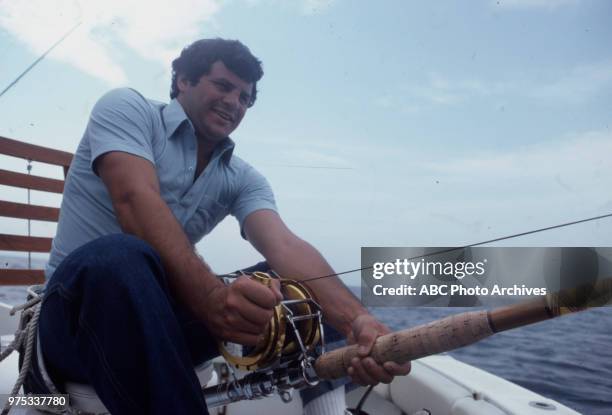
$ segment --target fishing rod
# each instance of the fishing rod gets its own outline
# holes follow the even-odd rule
[[[425,324],[384,335],[377,338],[369,355],[380,365],[389,360],[400,364],[431,355],[446,352],[478,342],[494,334],[595,307],[610,305],[612,297],[612,277],[516,304],[492,309],[460,313]],[[246,376],[203,389],[204,396],[209,408],[225,405],[241,400],[263,398],[278,393],[285,402],[290,400],[289,390],[307,388],[315,385],[321,380],[330,380],[346,376],[352,358],[359,356],[358,345],[347,346],[328,352],[322,351],[318,353],[312,343],[302,343],[302,335],[295,322],[306,320],[310,322],[301,328],[307,334],[320,329],[321,309],[311,300],[304,311],[308,314],[301,318],[292,314],[288,320],[295,333],[292,341],[297,340],[302,347],[301,351],[286,359],[281,352],[273,359]],[[252,362],[259,354],[243,357]],[[270,348],[262,343],[260,350]],[[264,277],[264,273],[259,273],[258,278]]]
[[[279,279],[284,300],[275,309],[275,313],[260,343],[254,349],[236,348],[224,343],[219,348],[231,367],[252,372],[238,380],[232,369],[233,379],[202,390],[209,409],[242,400],[259,399],[277,393],[285,403],[291,400],[290,391],[314,386],[321,380],[334,379],[346,376],[351,359],[359,355],[357,345],[352,345],[326,353],[322,319],[323,311],[309,290],[306,282],[372,268],[371,266],[340,273],[297,280],[283,278],[273,273],[254,272],[250,277],[269,287],[272,279]],[[381,336],[376,341],[369,355],[380,364],[390,360],[400,364],[416,359],[456,349],[479,341],[496,333],[531,324],[589,308],[609,304],[612,294],[612,279],[605,279],[595,283],[568,290],[564,290],[521,303],[490,310],[467,312],[451,316],[422,325]],[[456,248],[445,249],[412,258],[410,260],[440,254],[544,231],[610,217],[611,213],[488,240]]]
[[[567,289],[541,297],[516,304],[493,309],[460,313],[415,327],[380,336],[376,341],[369,355],[380,364],[390,360],[400,364],[431,355],[445,352],[469,345],[501,332],[597,307],[610,305],[612,298],[612,278],[607,278],[593,283],[585,284],[575,288]],[[350,345],[321,355],[316,361],[314,366],[316,374],[320,379],[333,379],[346,376],[352,358],[358,356],[358,349],[356,345]]]

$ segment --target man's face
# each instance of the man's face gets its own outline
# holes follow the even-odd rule
[[[253,84],[243,80],[225,66],[222,61],[217,61],[211,67],[209,74],[202,76],[197,84],[193,85],[185,78],[179,76],[178,87],[180,92],[177,98],[193,124],[199,137],[212,142],[217,142],[229,136],[238,126],[251,102],[252,96]]]

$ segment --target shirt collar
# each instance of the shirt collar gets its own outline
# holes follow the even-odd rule
[[[219,152],[218,153],[221,160],[228,164],[233,154],[235,146],[235,142],[228,136],[227,138],[220,142],[216,147],[215,152]]]
[[[189,123],[193,131],[191,123],[179,102],[174,98],[162,110],[162,115],[164,123],[166,130],[166,138],[168,139],[172,138],[179,127],[185,122]]]
[[[184,123],[188,124],[192,132],[195,134],[195,130],[191,122],[187,116],[183,108],[176,98],[174,98],[162,110],[163,119],[166,129],[166,139],[170,139],[176,136],[177,131]],[[213,154],[217,154],[224,162],[229,163],[235,147],[235,142],[229,137],[227,137],[218,144],[215,149]]]

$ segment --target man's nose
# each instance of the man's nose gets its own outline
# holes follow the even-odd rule
[[[231,91],[233,92],[229,92],[224,95],[223,101],[226,105],[231,106],[232,109],[235,109],[239,107],[240,103],[239,98],[240,100],[240,95],[239,91]]]

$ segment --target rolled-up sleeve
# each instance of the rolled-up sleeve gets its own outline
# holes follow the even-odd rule
[[[153,125],[147,101],[138,93],[131,89],[124,88],[113,90],[104,95],[94,106],[86,132],[86,136],[91,150],[91,167],[94,172],[96,158],[104,154],[113,151],[120,151],[141,157],[155,164],[152,140],[153,134]]]
[[[277,211],[274,195],[270,185],[263,175],[250,166],[246,165],[240,177],[239,190],[238,194],[230,209],[230,213],[235,216],[239,223],[242,237],[246,239],[244,231],[244,222],[249,215],[256,211],[265,209]]]

